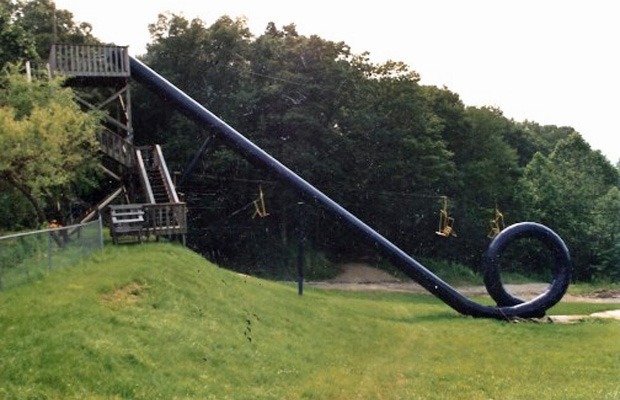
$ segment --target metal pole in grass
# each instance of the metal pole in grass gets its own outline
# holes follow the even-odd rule
[[[304,248],[305,234],[305,219],[303,215],[303,207],[305,203],[301,201],[297,203],[297,232],[298,240],[297,263],[297,273],[298,293],[299,297],[303,295],[303,285],[304,277],[303,270],[305,254]]]
[[[48,233],[48,241],[47,239],[48,244],[47,248],[48,260],[48,270],[51,271],[53,267],[52,254],[52,236],[53,234],[51,230],[49,230]]]
[[[3,285],[4,267],[4,263],[1,263],[0,266],[0,292],[4,291],[3,290]],[[0,247],[0,251],[2,249],[1,245]],[[1,251],[0,253],[1,255]]]
[[[104,249],[103,230],[103,223],[101,214],[98,210],[97,215],[98,213],[98,219],[99,241],[100,249],[102,250]]]

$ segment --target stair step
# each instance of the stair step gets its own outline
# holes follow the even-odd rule
[[[152,200],[156,203],[169,203],[176,197],[176,193],[169,193],[166,182],[166,177],[167,171],[162,171],[162,166],[166,164],[154,166],[155,161],[165,163],[164,159],[160,160],[159,159],[155,145],[151,148],[141,148],[140,154],[143,162],[144,169],[142,170],[142,174],[145,174],[148,180],[152,196]]]

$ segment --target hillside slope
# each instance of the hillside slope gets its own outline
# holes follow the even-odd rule
[[[189,250],[166,243],[109,248],[80,267],[53,273],[43,281],[0,294],[0,398],[93,399],[188,399],[407,398],[562,398],[584,398],[618,396],[619,378],[620,324],[602,322],[566,326],[519,324],[464,318],[429,296],[392,293],[347,293],[310,289],[300,298],[294,286],[247,277],[214,266]],[[593,311],[604,306],[589,305]]]

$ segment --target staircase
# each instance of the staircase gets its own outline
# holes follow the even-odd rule
[[[125,172],[120,176],[102,166],[104,171],[119,182],[120,187],[94,208],[89,211],[84,220],[91,219],[106,206],[110,207],[112,219],[111,228],[111,234],[116,244],[120,236],[125,235],[137,236],[140,241],[142,237],[156,236],[154,237],[181,235],[184,243],[187,227],[187,211],[186,204],[180,201],[161,149],[160,145],[136,147],[129,141],[108,130],[103,130],[98,134],[102,152],[120,165]],[[130,195],[125,191],[125,184],[130,184],[126,180],[131,176],[135,177],[137,173],[141,189]],[[112,201],[124,193],[131,204],[125,205],[111,205]],[[129,214],[127,208],[131,208],[131,216],[123,218]],[[134,174],[128,173],[134,170]]]
[[[177,194],[160,147],[159,145],[136,148],[136,155],[138,171],[140,176],[146,202],[150,204],[157,204],[180,203]]]
[[[161,150],[159,145],[136,148],[136,163],[143,190],[145,200],[142,205],[145,219],[145,233],[148,235],[152,234],[156,236],[185,234],[187,230],[186,205],[180,201]]]
[[[156,204],[167,203],[171,202],[165,186],[164,181],[158,169],[154,168],[147,170],[147,174],[151,184],[155,201]]]
[[[152,192],[152,200],[155,204],[170,203],[174,202],[174,201],[169,194],[169,189],[167,187],[165,179],[165,173],[161,165],[156,156],[155,147],[141,147],[139,153],[142,158],[142,164],[145,169],[144,171]]]

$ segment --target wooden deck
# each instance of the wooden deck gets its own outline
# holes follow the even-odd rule
[[[186,203],[179,203],[157,204],[144,204],[110,205],[110,212],[111,221],[110,225],[111,235],[116,244],[120,236],[131,236],[141,241],[144,237],[146,240],[150,236],[158,237],[163,236],[185,235],[187,232],[187,220]]]
[[[146,228],[146,232],[150,235],[158,236],[165,235],[183,235],[187,233],[187,212],[185,203],[154,204],[144,204],[143,207],[145,212]]]
[[[49,62],[51,73],[58,72],[65,76],[72,77],[93,77],[116,78],[129,78],[130,74],[128,47],[124,46],[100,45],[74,45],[56,44],[52,46]]]

